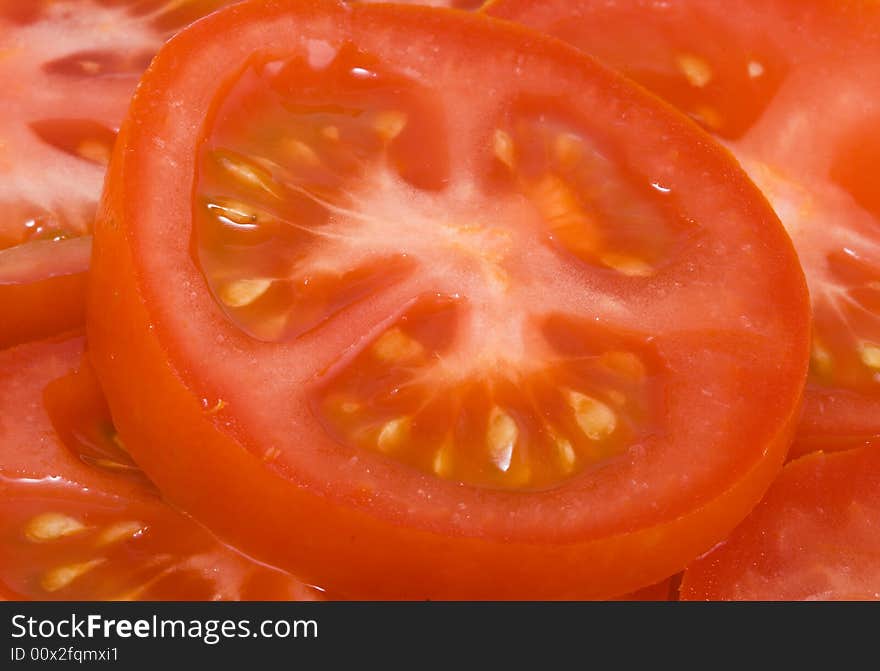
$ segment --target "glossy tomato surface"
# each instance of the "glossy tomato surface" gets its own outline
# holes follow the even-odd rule
[[[228,2],[209,0],[0,0],[0,84],[4,90],[0,111],[0,293],[0,348],[83,325],[86,276],[90,253],[90,234],[96,205],[115,136],[136,83],[159,46],[180,27]]]
[[[880,149],[880,4],[826,0],[758,0],[743,2],[676,0],[663,3],[637,0],[610,3],[597,0],[495,0],[485,8],[492,15],[516,21],[564,39],[628,75],[685,112],[732,150],[748,173],[770,200],[795,244],[811,290],[814,315],[812,358],[803,418],[799,430],[796,452],[853,447],[880,433],[880,179],[872,166]]]
[[[876,532],[880,519],[880,450],[876,444],[862,448],[834,453],[814,453],[789,463],[756,509],[723,544],[687,568],[681,586],[681,599],[687,600],[880,600],[880,538]]]
[[[208,531],[167,505],[126,452],[115,431],[93,374],[83,358],[83,337],[74,336],[11,348],[0,355],[0,595],[15,600],[297,600],[321,598],[321,593],[284,573],[254,562],[217,541]]]
[[[766,202],[726,152],[690,123],[575,50],[529,31],[464,12],[371,5],[347,6],[316,2],[248,2],[213,15],[172,39],[147,72],[119,137],[97,225],[89,334],[92,356],[124,443],[166,495],[240,548],[330,588],[358,598],[607,598],[658,582],[719,541],[754,505],[781,465],[797,413],[808,360],[809,315],[806,288],[790,242]]]

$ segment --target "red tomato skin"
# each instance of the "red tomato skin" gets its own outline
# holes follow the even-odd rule
[[[106,390],[113,417],[122,435],[137,436],[131,447],[142,467],[178,505],[209,525],[221,538],[281,567],[294,567],[302,578],[358,599],[606,599],[655,582],[682,569],[682,557],[693,557],[708,549],[738,523],[777,475],[791,441],[799,410],[799,397],[791,397],[790,410],[764,448],[764,457],[751,464],[731,485],[679,517],[598,539],[555,543],[452,536],[400,525],[389,519],[337,504],[317,493],[276,476],[269,466],[228,433],[224,433],[167,358],[166,349],[152,324],[154,318],[134,260],[135,234],[120,222],[135,215],[136,204],[129,196],[145,176],[135,157],[151,131],[130,116],[120,131],[99,211],[91,277],[92,287],[113,286],[113,292],[91,291],[89,314],[113,314],[114,319],[90,319],[87,325],[92,361]],[[135,99],[144,101],[174,86],[175,70],[160,55],[143,80]],[[247,2],[223,12],[225,21],[267,20],[286,11],[283,2]],[[196,25],[173,40],[179,50],[192,49],[220,26],[209,20]],[[804,337],[792,347],[807,366],[806,289],[791,310],[804,324]],[[324,2],[300,2],[297,12],[316,13],[327,10]],[[187,445],[187,450],[144,449],[150,445]],[[651,550],[674,543],[677,548],[673,556]],[[144,397],[124,392],[133,386],[153,391]],[[537,38],[531,31],[520,30],[523,41]],[[552,41],[547,48],[570,51]],[[222,494],[217,493],[216,483],[223,483]]]
[[[4,317],[0,329],[0,349],[40,339],[75,328],[81,328],[85,322],[85,310],[87,287],[87,271],[54,277],[35,282],[0,285],[0,314]]]

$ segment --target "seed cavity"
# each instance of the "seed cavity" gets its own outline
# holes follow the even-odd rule
[[[97,547],[104,547],[118,542],[136,537],[145,531],[147,525],[142,522],[134,520],[128,520],[115,523],[102,529],[97,538],[96,543]]]
[[[602,440],[614,432],[617,426],[617,417],[614,411],[606,404],[590,396],[571,390],[568,394],[568,402],[575,415],[575,419],[582,432],[591,440],[596,441]]]
[[[27,524],[24,530],[26,538],[33,542],[44,542],[57,540],[83,531],[86,527],[80,520],[62,513],[51,512],[41,514],[31,519]]]
[[[248,279],[241,279],[230,282],[223,286],[220,292],[220,298],[223,303],[230,307],[239,308],[249,305],[258,299],[269,289],[274,280],[267,278],[250,278]]]
[[[708,85],[713,80],[713,72],[708,62],[698,56],[690,54],[679,54],[676,59],[677,66],[681,72],[692,86],[702,88]]]
[[[104,558],[98,558],[89,561],[61,566],[55,568],[45,573],[40,582],[43,589],[48,592],[54,592],[64,588],[83,575],[87,573],[104,562]]]
[[[510,169],[513,169],[515,164],[515,152],[513,139],[508,133],[500,129],[496,129],[493,134],[493,152],[497,159]]]
[[[497,406],[493,406],[489,418],[486,439],[491,461],[500,471],[507,472],[510,468],[514,448],[519,436],[519,431],[516,423],[513,418]]]
[[[415,359],[424,353],[424,349],[421,344],[396,327],[385,332],[374,344],[372,350],[375,356],[379,359],[386,362],[403,361]]]
[[[406,438],[409,433],[409,419],[404,417],[400,417],[389,421],[383,426],[379,433],[377,440],[377,446],[381,452],[386,452],[391,451],[402,443]]]

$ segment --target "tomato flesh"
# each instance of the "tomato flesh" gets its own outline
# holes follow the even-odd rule
[[[681,600],[880,600],[880,573],[877,562],[880,550],[876,529],[880,513],[880,450],[876,444],[861,448],[828,454],[814,453],[789,463],[756,509],[723,544],[685,570],[681,588]]]
[[[129,457],[117,435],[94,376],[83,359],[83,341],[80,336],[12,348],[0,355],[0,403],[8,420],[0,425],[0,588],[10,598],[25,600],[145,600],[318,599],[322,594],[280,571],[258,564],[218,542],[209,532],[163,502],[154,487]]]
[[[229,541],[256,556],[357,598],[607,598],[659,581],[714,544],[753,506],[781,463],[798,408],[808,355],[808,302],[791,245],[765,202],[724,151],[653,99],[561,44],[480,16],[415,8],[248,2],[214,15],[181,33],[152,65],[137,93],[113,157],[97,233],[89,335],[92,356],[125,445],[166,494]]]
[[[815,315],[809,386],[796,450],[831,449],[857,445],[880,432],[880,204],[876,171],[871,167],[880,147],[880,106],[874,92],[880,82],[880,57],[876,38],[880,17],[876,7],[854,3],[772,1],[739,3],[733,11],[728,3],[679,0],[663,3],[634,0],[625,2],[494,0],[484,11],[558,36],[621,71],[678,107],[728,146],[773,205],[794,241],[810,287]]]

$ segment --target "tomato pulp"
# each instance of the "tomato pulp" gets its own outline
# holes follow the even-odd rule
[[[872,166],[880,148],[880,8],[875,4],[816,0],[802,1],[780,0],[731,3],[682,0],[660,3],[638,0],[610,3],[587,0],[494,0],[484,11],[558,36],[621,71],[682,110],[731,149],[774,206],[797,249],[811,291],[814,314],[811,368],[803,415],[795,448],[797,454],[812,449],[838,449],[857,445],[880,433],[880,183]]]
[[[806,287],[791,244],[765,200],[724,150],[688,122],[621,78],[557,41],[479,15],[411,7],[246,1],[183,30],[161,51],[140,85],[114,153],[96,230],[89,328],[91,354],[121,436],[136,459],[170,498],[238,547],[326,587],[357,598],[607,598],[660,581],[723,538],[757,501],[782,463],[798,411],[808,358],[809,314]]]
[[[72,336],[13,348],[0,354],[0,513],[0,592],[10,599],[33,600],[258,600],[320,599],[321,593],[286,574],[252,561],[218,542],[209,532],[162,501],[156,490],[132,461],[117,436],[96,381],[83,356],[83,337]]]
[[[221,0],[0,0],[0,81],[3,87],[3,104],[0,108],[0,209],[0,348],[81,326],[84,322],[85,286],[90,253],[90,230],[115,135],[139,77],[163,41],[180,27],[226,3]]]

